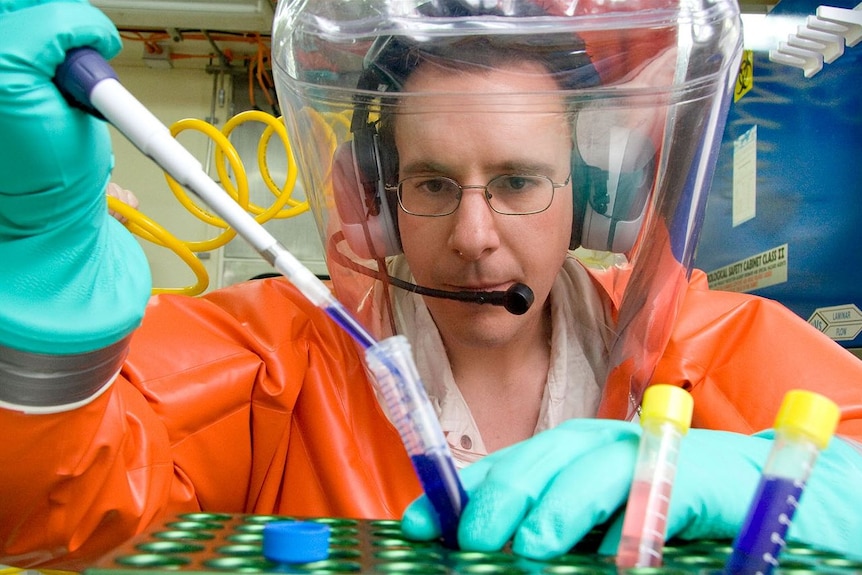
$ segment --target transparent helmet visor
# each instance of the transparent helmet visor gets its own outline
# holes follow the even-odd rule
[[[566,185],[554,188],[554,201],[570,202],[571,212],[547,249],[559,252],[559,262],[574,248],[619,255],[617,269],[596,274],[616,274],[611,295],[617,307],[616,341],[611,345],[609,375],[631,397],[618,400],[635,406],[667,343],[688,278],[742,43],[735,1],[420,0],[295,0],[279,3],[273,34],[274,73],[280,102],[303,180],[327,252],[327,263],[337,296],[375,336],[382,338],[398,330],[392,300],[393,281],[411,279],[410,261],[404,261],[399,186],[405,178],[440,176],[458,180],[451,158],[416,160],[415,147],[445,135],[479,143],[459,158],[500,158],[500,164],[482,172],[487,181],[502,175],[535,176]],[[412,190],[437,191],[439,182],[409,180]],[[488,182],[467,181],[474,188]]]

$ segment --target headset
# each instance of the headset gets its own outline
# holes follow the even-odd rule
[[[379,130],[373,113],[389,94],[396,93],[417,64],[416,46],[402,36],[389,36],[376,39],[366,56],[364,68],[358,80],[354,111],[350,128],[353,138],[336,149],[333,166],[333,192],[345,239],[353,252],[361,258],[378,259],[398,254],[402,252],[397,222],[397,197],[386,189],[393,188],[398,182],[398,155],[391,134]],[[578,247],[626,254],[633,248],[644,220],[655,177],[655,149],[650,139],[633,128],[621,126],[602,126],[594,114],[584,123],[576,116],[572,162],[572,177],[574,214],[570,250]],[[547,50],[543,52],[541,61],[555,76],[562,89],[581,88],[598,85],[600,80],[581,43],[581,49]],[[581,41],[572,34],[568,34],[568,45]]]

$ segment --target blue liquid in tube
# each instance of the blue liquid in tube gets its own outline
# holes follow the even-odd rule
[[[447,547],[454,549],[458,548],[457,539],[458,522],[462,511],[467,501],[467,496],[458,478],[452,459],[441,453],[430,452],[411,456],[412,463],[419,477],[426,495],[437,512],[441,525],[442,543]],[[445,476],[456,477],[455,482],[447,481]],[[452,490],[453,486],[457,490],[458,496],[453,498]],[[459,502],[460,506],[455,508]]]
[[[388,338],[366,350],[367,364],[374,374],[378,390],[386,404],[389,415],[400,435],[425,493],[438,518],[442,542],[446,547],[457,548],[457,529],[461,513],[467,502],[467,496],[463,488],[447,443],[413,361],[409,343],[404,336],[399,335]]]
[[[754,499],[757,503],[750,511],[737,540],[734,544],[734,549],[725,567],[725,573],[742,575],[759,573],[768,574],[778,565],[778,556],[785,544],[785,537],[803,489],[802,484],[791,479],[765,476],[761,481]]]

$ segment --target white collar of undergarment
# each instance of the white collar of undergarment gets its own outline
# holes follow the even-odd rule
[[[606,375],[611,333],[610,312],[582,265],[570,257],[556,279],[550,294],[552,321],[551,362],[535,433],[552,428],[571,418],[595,416]],[[394,290],[394,296],[397,331],[407,337],[411,344],[418,370],[458,466],[462,467],[488,454],[470,410],[454,380],[440,335],[421,297],[401,290]],[[393,275],[411,280],[402,258],[396,258],[389,270]]]

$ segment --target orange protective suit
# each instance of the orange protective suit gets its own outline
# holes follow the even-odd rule
[[[400,440],[375,397],[356,346],[321,310],[311,305],[283,279],[251,281],[200,297],[162,296],[153,299],[133,340],[123,373],[110,390],[85,407],[60,415],[26,415],[0,409],[0,460],[8,463],[0,479],[0,563],[78,568],[171,513],[196,510],[371,518],[395,518],[421,490]],[[862,440],[862,396],[847,381],[862,381],[862,363],[781,305],[741,294],[707,291],[702,273],[690,285],[669,343],[653,379],[689,388],[695,399],[694,426],[749,433],[769,427],[786,389],[815,388],[842,405],[840,434]],[[611,418],[626,416],[626,393],[608,386],[599,415]]]

